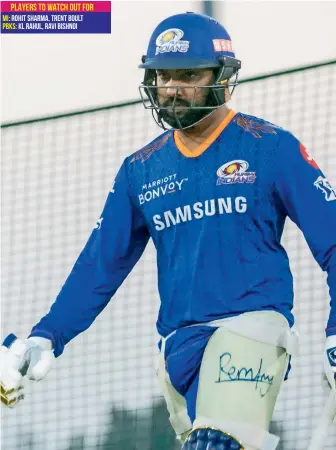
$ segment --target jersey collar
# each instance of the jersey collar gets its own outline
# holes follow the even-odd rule
[[[208,149],[221,133],[229,124],[237,113],[236,111],[230,110],[228,114],[218,126],[210,135],[206,140],[195,149],[193,151],[189,150],[187,146],[182,142],[177,132],[178,131],[174,131],[174,138],[175,144],[178,150],[185,156],[191,158],[200,156],[203,153]]]

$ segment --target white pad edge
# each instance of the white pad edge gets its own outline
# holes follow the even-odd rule
[[[186,410],[182,411],[178,413],[173,415],[170,415],[169,420],[174,430],[177,435],[181,435],[188,431],[192,429],[192,424]]]

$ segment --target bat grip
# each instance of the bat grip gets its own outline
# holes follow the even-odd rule
[[[25,376],[27,374],[30,363],[30,360],[25,360],[23,364],[19,369],[19,371],[22,376]]]
[[[324,446],[328,436],[329,432],[329,428],[335,418],[336,412],[336,406],[335,395],[334,391],[331,391],[317,425],[313,432],[309,446],[307,450],[322,450]]]

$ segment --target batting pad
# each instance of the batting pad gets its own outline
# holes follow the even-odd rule
[[[193,427],[212,426],[217,427],[241,440],[246,447],[261,450],[267,449],[271,450],[277,448],[278,438],[269,434],[268,431],[278,393],[283,380],[288,363],[288,356],[284,348],[252,340],[225,328],[221,327],[211,337],[205,351],[201,365],[196,406],[196,418]]]
[[[232,435],[243,442],[246,450],[275,450],[280,439],[268,432],[276,400],[288,366],[288,354],[285,349],[286,339],[279,339],[290,331],[286,320],[280,314],[265,311],[245,314],[234,318],[224,320],[213,334],[205,348],[200,369],[196,401],[196,416],[193,424],[189,418],[185,399],[173,386],[167,371],[164,358],[166,339],[164,339],[158,362],[157,373],[170,416],[170,421],[178,437],[182,440],[192,428],[201,428],[214,427]],[[269,333],[269,326],[272,322],[273,332]],[[283,341],[283,346],[273,344]]]

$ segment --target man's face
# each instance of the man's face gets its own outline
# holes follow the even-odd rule
[[[207,97],[209,92],[208,88],[197,88],[197,86],[207,86],[213,84],[214,78],[213,70],[205,69],[177,69],[173,70],[156,70],[157,80],[157,100],[160,107],[169,107],[174,106],[174,111],[170,109],[166,110],[165,115],[169,117],[175,117],[175,113],[178,118],[182,117],[189,110],[191,106],[204,106]]]

